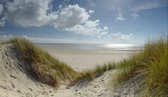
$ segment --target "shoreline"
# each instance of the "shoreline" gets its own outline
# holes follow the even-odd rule
[[[96,51],[89,50],[85,51],[87,50],[67,50],[63,49],[47,48],[41,48],[43,49],[49,53],[49,54],[65,63],[70,66],[74,69],[78,71],[83,71],[89,69],[94,69],[96,66],[105,64],[110,63],[116,62],[120,62],[120,61],[129,57],[136,52],[139,52],[137,51],[112,51],[94,50]]]

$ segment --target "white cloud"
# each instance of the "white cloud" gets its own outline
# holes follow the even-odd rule
[[[121,13],[119,13],[116,19],[116,21],[124,21],[125,19]]]
[[[12,2],[7,2],[7,20],[19,26],[27,27],[28,26],[42,26],[46,24],[50,19],[48,15],[47,16],[47,12],[49,9],[49,3],[52,1],[50,0],[15,0]]]
[[[103,29],[107,31],[109,28],[106,26],[105,25]]]
[[[93,11],[89,11],[79,6],[78,4],[74,5],[69,5],[63,8],[62,7],[58,10],[53,11],[51,7],[51,1],[53,0],[16,0],[9,2],[5,1],[7,2],[7,7],[6,16],[4,16],[6,20],[16,25],[24,27],[35,26],[39,27],[42,26],[47,25],[51,25],[57,28],[63,28],[72,27],[79,24],[83,23],[89,19],[91,13],[95,12]],[[47,12],[50,11],[50,13]]]
[[[94,10],[85,11],[87,10],[83,8],[82,8],[77,5],[70,5],[66,8],[63,8],[58,16],[58,17],[57,21],[58,20],[55,25],[60,28],[63,28],[65,31],[72,32],[85,35],[93,35],[99,37],[100,37],[108,33],[107,30],[108,32],[108,28],[106,25],[105,28],[101,28],[100,25],[100,21],[98,20],[91,20],[89,19],[90,15],[90,14],[94,13]]]
[[[34,26],[39,27],[46,25],[54,26],[56,28],[64,30],[81,34],[90,35],[96,35],[101,34],[99,35],[104,35],[107,30],[108,30],[106,26],[105,29],[100,27],[100,23],[99,20],[90,20],[91,14],[94,13],[94,10],[88,10],[79,6],[78,4],[74,5],[70,5],[66,6],[63,8],[61,7],[57,10],[53,11],[50,5],[51,1],[52,0],[13,0],[15,1],[7,2],[7,8],[6,15],[3,21],[6,19],[8,21],[16,25],[24,27]],[[49,11],[50,11],[50,13],[46,13]]]
[[[107,25],[103,28],[100,27],[100,21],[98,20],[91,20],[90,18],[92,13],[93,15],[94,11],[95,10],[88,10],[79,6],[78,4],[74,5],[69,5],[64,7],[59,7],[59,9],[54,11],[50,9],[52,9],[50,5],[51,1],[52,0],[13,0],[15,1],[7,2],[7,10],[9,10],[5,13],[7,14],[5,19],[10,22],[16,25],[24,27],[34,26],[39,27],[46,25],[54,26],[56,28],[71,32],[73,32],[86,35],[95,35],[99,37],[103,35],[107,34],[108,29]],[[46,13],[49,11],[50,11],[50,13]],[[64,0],[66,1],[68,0]]]
[[[74,40],[70,39],[71,40],[62,38],[60,39],[56,38],[44,37],[31,37],[26,35],[22,35],[22,37],[36,43],[68,43],[66,42],[71,43],[72,42],[73,44]]]
[[[77,5],[69,5],[66,7],[62,9],[61,10],[59,14],[58,13],[58,17],[54,23],[53,23],[56,27],[67,28],[75,26],[79,24],[81,24],[88,20],[90,16],[89,12],[85,11],[87,10],[78,6],[80,5],[75,4]]]
[[[137,12],[141,11],[146,10],[157,8],[161,6],[160,3],[156,2],[149,2],[151,3],[146,3],[136,6],[133,8],[132,7],[132,11]]]
[[[31,41],[39,43],[43,43],[48,42],[49,43],[53,43],[58,41],[58,39],[49,38],[45,37],[31,37],[26,35],[22,35],[22,37]]]
[[[136,13],[133,13],[131,16],[135,18],[139,17],[140,16]]]
[[[113,13],[114,15],[120,13],[125,16],[127,14],[137,13],[138,15],[138,12],[151,9],[158,8],[164,6],[168,6],[167,4],[167,0],[87,0],[89,4],[88,5],[93,8],[100,10],[100,9],[107,12]],[[117,20],[123,20],[123,18],[119,17],[120,16],[115,17],[119,19]],[[126,19],[125,17],[124,19]]]
[[[35,27],[39,27],[47,25],[53,26],[57,29],[61,29],[66,31],[86,35],[96,36],[100,38],[101,37],[105,37],[109,36],[109,30],[107,26],[102,27],[99,20],[91,20],[90,18],[92,13],[94,13],[94,10],[88,10],[79,6],[78,4],[74,5],[69,5],[64,7],[61,7],[57,10],[53,10],[51,4],[52,0],[12,0],[10,1],[6,1],[6,10],[4,16],[3,15],[1,19],[0,17],[0,23],[5,24],[5,21],[7,21],[14,24],[15,25],[24,27],[28,27],[32,26]],[[115,34],[117,35],[110,35],[113,37],[119,37],[124,39],[125,38],[130,36],[128,35],[121,35],[117,33]],[[121,21],[125,20],[122,13],[119,13],[119,14],[116,20],[120,20]],[[39,38],[38,38],[39,40],[41,39]]]
[[[129,40],[133,34],[131,33],[127,34],[123,34],[119,32],[117,33],[112,33],[108,36],[111,37],[114,39],[127,40]]]
[[[91,14],[95,12],[94,10],[89,10],[90,15]]]
[[[102,8],[106,10],[112,10],[121,11],[122,9],[123,8],[124,8],[129,5],[129,4],[131,0],[125,0],[127,1],[123,0],[125,1],[121,0],[88,0],[88,4],[89,3],[91,7],[97,7]]]
[[[95,35],[99,37],[108,33],[108,27],[106,26],[103,28],[98,27],[100,26],[100,21],[98,20],[93,21],[89,20],[85,22],[85,23],[81,25],[77,25],[73,27],[69,28],[67,28],[64,30],[77,33],[87,35]]]

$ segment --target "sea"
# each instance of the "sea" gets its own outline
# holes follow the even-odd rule
[[[102,44],[86,43],[35,43],[42,48],[49,48],[56,49],[67,50],[71,50],[76,51],[74,50],[89,51],[135,51],[133,50],[137,51],[135,50],[139,51],[137,50],[143,50],[143,45],[141,44]]]

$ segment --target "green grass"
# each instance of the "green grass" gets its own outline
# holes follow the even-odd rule
[[[28,65],[25,66],[29,68],[26,68],[27,75],[28,74],[34,78],[35,78],[40,81],[50,85],[53,86],[57,86],[63,81],[69,81],[71,85],[73,85],[82,80],[86,80],[90,81],[97,77],[101,76],[104,72],[115,68],[114,62],[113,64],[105,64],[102,66],[97,66],[95,69],[91,70],[87,70],[83,72],[77,72],[70,67],[64,63],[56,59],[51,56],[46,52],[39,48],[29,41],[25,39],[19,38],[15,38],[8,41],[14,44],[14,48],[17,51],[19,59],[23,61]]]
[[[36,46],[27,40],[18,38],[13,39],[9,42],[12,42],[18,54],[19,59],[25,62],[26,67],[28,67],[26,70],[27,73],[38,80],[52,86],[57,86],[63,81],[67,81],[71,83],[71,85],[73,85],[78,82],[82,80],[86,80],[90,81],[97,77],[101,76],[104,72],[117,68],[120,71],[117,77],[116,81],[117,81],[119,85],[138,75],[142,75],[144,77],[145,81],[145,86],[144,92],[145,90],[145,96],[150,97],[156,96],[157,94],[157,97],[164,97],[168,96],[168,37],[160,39],[157,41],[149,41],[149,42],[145,44],[144,50],[140,52],[135,54],[128,59],[124,59],[124,60],[118,63],[113,63],[105,64],[102,66],[98,66],[94,69],[92,70],[88,70],[80,73],[75,71],[64,63],[52,57],[47,53]]]
[[[109,64],[105,64],[101,66],[98,65],[95,69],[91,70],[87,70],[83,72],[79,73],[81,74],[69,85],[73,85],[76,84],[76,83],[81,81],[84,80],[91,81],[96,78],[100,76],[105,72],[111,70],[116,68],[114,67],[116,67],[114,63],[107,63]]]
[[[168,95],[168,38],[166,37],[164,38],[162,38],[156,41],[149,41],[149,42],[145,44],[144,51],[134,55],[129,59],[121,61],[117,66],[121,69],[121,72],[118,74],[117,79],[118,84],[121,84],[138,75],[142,75],[144,77],[145,81],[145,87],[144,92],[145,90],[145,96],[150,97],[167,97]]]
[[[27,64],[25,64],[27,68],[25,69],[27,73],[28,74],[34,78],[44,83],[48,84],[52,86],[57,86],[62,82],[69,82],[73,81],[77,76],[78,78],[79,73],[75,71],[70,67],[68,66],[64,63],[56,59],[55,59],[49,55],[49,54],[38,47],[36,46],[32,43],[25,39],[17,38],[15,38],[9,41],[14,44],[14,50],[15,48],[18,54],[19,59],[25,62]]]

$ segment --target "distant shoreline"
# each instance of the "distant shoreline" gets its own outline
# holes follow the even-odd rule
[[[105,64],[106,63],[120,62],[121,60],[129,58],[130,56],[137,52],[140,52],[138,51],[101,51],[103,50],[99,51],[95,50],[96,51],[91,50],[87,51],[81,50],[67,50],[63,49],[49,48],[41,48],[43,49],[49,53],[49,54],[58,59],[64,62],[71,67],[77,71],[81,71],[89,69],[94,69],[96,66]]]
[[[113,51],[111,52],[116,51],[142,51],[144,47],[139,44],[121,44],[121,47],[119,46],[116,47],[115,45],[116,45],[115,43],[113,47],[113,44],[93,44],[87,43],[89,44],[83,43],[85,44],[81,43],[34,43],[37,45],[42,48],[49,49],[54,49],[68,51],[90,51],[103,52],[101,51],[105,52],[104,51],[108,52]]]

